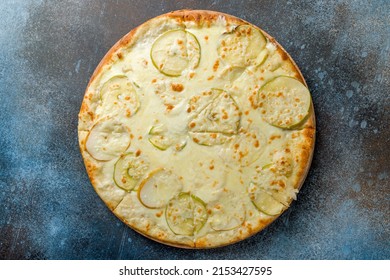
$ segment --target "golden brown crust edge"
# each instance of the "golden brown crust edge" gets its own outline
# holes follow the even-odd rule
[[[123,37],[110,49],[97,66],[88,84],[79,114],[79,136],[80,150],[83,156],[88,175],[95,190],[99,193],[96,188],[95,172],[97,168],[93,161],[86,156],[85,141],[86,137],[82,138],[80,135],[80,123],[82,118],[89,117],[91,125],[94,121],[94,112],[90,107],[93,94],[88,91],[90,86],[106,67],[113,63],[116,59],[120,59],[120,49],[129,47],[132,43],[136,41],[137,37],[147,30],[157,22],[169,19],[174,19],[180,24],[184,24],[187,22],[193,22],[200,26],[209,26],[220,17],[224,17],[228,25],[248,24],[261,30],[266,37],[277,46],[279,52],[286,56],[291,63],[296,74],[296,78],[307,86],[305,79],[294,61],[290,56],[276,40],[267,33],[258,27],[246,21],[231,15],[213,11],[201,10],[178,10],[153,18],[132,30]],[[313,156],[314,150],[316,125],[315,122],[314,108],[312,103],[309,117],[301,131],[304,136],[303,147],[298,168],[298,181],[295,188],[300,189],[308,173]],[[181,248],[198,249],[213,248],[232,244],[247,238],[257,233],[266,227],[279,217],[280,215],[273,217],[262,223],[256,228],[250,228],[240,236],[235,238],[228,243],[218,244],[215,245],[209,244],[207,238],[204,240],[201,239],[193,244],[183,244],[168,240],[162,240],[150,235],[146,232],[136,229],[120,216],[115,215],[121,220],[129,226],[141,234],[157,242]],[[117,205],[109,201],[103,200],[110,210],[114,210]]]

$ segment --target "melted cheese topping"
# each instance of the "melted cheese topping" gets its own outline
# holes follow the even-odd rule
[[[112,205],[116,214],[134,228],[156,239],[194,247],[199,240],[206,238],[211,245],[230,243],[248,229],[270,219],[270,215],[277,215],[288,206],[297,193],[297,170],[300,132],[287,130],[269,124],[259,103],[259,89],[269,81],[281,75],[294,77],[296,72],[290,61],[282,57],[276,46],[266,38],[261,39],[256,28],[256,42],[265,41],[258,51],[251,43],[250,27],[240,28],[246,30],[245,45],[241,45],[238,53],[245,52],[245,46],[250,45],[250,57],[242,66],[232,65],[230,61],[238,63],[241,59],[224,59],[227,50],[220,52],[222,38],[235,36],[234,26],[227,27],[225,21],[220,20],[208,27],[197,27],[189,23],[184,31],[171,32],[179,27],[171,22],[162,27],[149,30],[130,46],[119,50],[121,59],[116,59],[97,76],[86,91],[92,94],[92,109],[95,115],[95,125],[86,129],[89,133],[83,133],[84,123],[80,122],[80,136],[87,144],[84,156],[94,163],[94,186],[101,197]],[[159,55],[173,55],[178,53],[182,58],[176,58],[178,70],[174,71],[175,63],[169,63],[170,73],[175,73],[174,77],[163,72],[152,58]],[[186,36],[186,31],[200,45],[190,49],[179,49],[181,42]],[[158,49],[151,55],[151,50],[156,41],[163,41],[158,47],[169,45],[172,39],[171,48],[165,52]],[[185,57],[199,55],[198,63],[187,63]],[[157,57],[158,62],[168,63],[167,57]],[[274,207],[269,212],[278,211],[272,214],[262,210],[268,207]],[[123,162],[123,156],[129,154],[133,157]],[[170,32],[169,37],[161,39],[166,31]],[[240,44],[238,37],[229,41]],[[174,33],[181,33],[176,40]],[[266,204],[257,207],[256,202]],[[230,49],[235,50],[235,45],[230,45]],[[137,157],[144,159],[141,164]],[[115,168],[127,168],[122,171]],[[119,183],[115,183],[116,176]]]

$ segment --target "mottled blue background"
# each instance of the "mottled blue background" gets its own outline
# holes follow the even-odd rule
[[[389,97],[390,77],[390,1],[320,1],[189,1],[102,1],[84,0],[51,1],[1,0],[0,6],[0,259],[390,259],[389,195],[390,191],[390,102]],[[87,176],[79,151],[77,136],[77,116],[88,80],[101,58],[116,41],[133,28],[156,15],[182,8],[217,10],[235,15],[258,25],[277,39],[294,58],[304,74],[311,90],[316,111],[318,129],[315,156],[309,174],[298,199],[284,215],[264,231],[246,240],[227,247],[209,250],[186,250],[168,247],[144,238],[120,222],[106,207],[94,191]]]

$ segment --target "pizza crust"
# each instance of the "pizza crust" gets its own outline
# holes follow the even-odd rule
[[[257,28],[248,22],[229,15],[217,12],[197,10],[181,10],[162,15],[152,19],[134,29],[126,35],[111,48],[96,68],[88,84],[79,114],[79,144],[88,175],[95,190],[113,213],[125,223],[138,232],[156,241],[173,246],[187,248],[210,248],[230,244],[244,239],[260,231],[274,221],[280,215],[270,216],[260,212],[252,204],[248,204],[246,210],[247,217],[256,216],[256,218],[249,218],[239,227],[226,231],[212,231],[208,226],[201,229],[195,236],[182,236],[175,234],[167,228],[166,222],[161,217],[165,209],[145,209],[134,194],[125,191],[117,187],[105,174],[113,172],[113,166],[94,159],[86,149],[87,136],[94,125],[101,118],[98,107],[100,102],[99,91],[104,81],[106,73],[115,72],[114,68],[117,63],[124,60],[126,56],[136,44],[150,44],[149,38],[156,38],[168,30],[176,28],[209,28],[222,22],[228,31],[234,26],[245,24]],[[299,127],[281,132],[280,138],[287,137],[288,148],[293,155],[291,160],[294,167],[293,181],[293,188],[298,192],[306,177],[313,157],[315,138],[315,120],[313,103],[311,103],[310,110],[307,118]],[[280,73],[286,73],[300,81],[307,87],[306,83],[296,64],[284,49],[267,33],[261,30],[262,33],[275,48],[284,64]],[[130,69],[120,69],[125,73]],[[288,206],[293,201],[293,197],[288,202]],[[234,181],[238,178],[229,178]],[[277,136],[274,141],[279,141]],[[234,89],[230,94],[234,95]],[[131,141],[138,141],[136,138]],[[184,84],[184,94],[186,89]]]

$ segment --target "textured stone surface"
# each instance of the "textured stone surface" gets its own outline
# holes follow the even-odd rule
[[[389,209],[390,179],[390,80],[390,34],[389,1],[321,1],[167,1],[163,3],[148,4],[144,1],[100,1],[86,0],[48,1],[2,0],[0,6],[0,120],[0,259],[292,259],[390,259],[390,213]],[[180,8],[217,10],[235,15],[258,25],[277,39],[292,56],[300,67],[310,87],[316,111],[318,129],[315,156],[308,177],[296,202],[284,215],[264,231],[246,240],[228,247],[203,251],[175,249],[146,239],[124,225],[107,209],[91,187],[79,151],[77,139],[77,116],[87,82],[97,64],[109,48],[126,33],[151,17]]]

